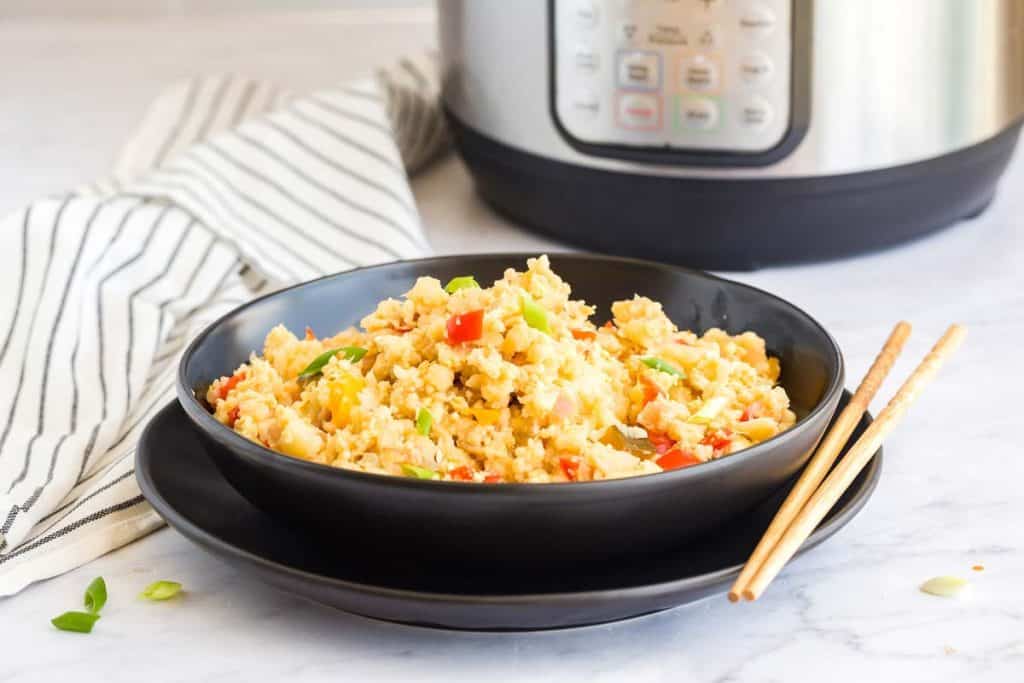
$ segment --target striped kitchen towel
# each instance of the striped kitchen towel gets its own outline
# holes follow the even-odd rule
[[[406,175],[424,165],[448,146],[438,104],[433,62],[409,59],[368,79],[296,98],[267,83],[230,76],[196,78],[160,96],[120,155],[111,177],[64,196],[44,199],[0,221],[0,251],[8,261],[0,271],[0,446],[0,596],[14,594],[31,583],[72,569],[158,528],[163,522],[142,498],[134,479],[135,440],[152,415],[172,398],[176,359],[188,341],[211,321],[244,301],[282,286],[361,265],[421,255],[428,251]]]

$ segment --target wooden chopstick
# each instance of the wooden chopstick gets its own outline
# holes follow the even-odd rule
[[[756,600],[842,495],[873,456],[884,439],[895,427],[923,388],[930,382],[948,357],[952,355],[962,342],[966,334],[966,327],[954,324],[948,329],[904,383],[882,411],[851,448],[808,501],[770,553],[742,593],[745,600]]]
[[[878,389],[888,374],[911,332],[911,326],[902,320],[894,328],[849,402],[839,415],[778,511],[742,570],[728,594],[728,600],[737,602],[750,581],[790,524],[825,477],[855,428],[859,423]]]

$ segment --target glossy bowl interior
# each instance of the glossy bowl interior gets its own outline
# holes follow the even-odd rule
[[[586,255],[552,255],[553,269],[572,285],[574,296],[597,306],[596,322],[607,319],[611,302],[640,293],[662,302],[667,314],[681,328],[700,332],[714,326],[735,333],[751,329],[766,339],[770,352],[782,360],[782,379],[799,419],[793,428],[763,443],[726,458],[686,469],[624,479],[566,484],[480,484],[429,481],[348,471],[283,456],[248,440],[217,422],[200,399],[211,380],[229,373],[261,347],[267,331],[279,322],[296,331],[310,326],[321,337],[358,322],[384,298],[402,296],[419,276],[428,275],[444,280],[471,272],[482,284],[499,278],[507,267],[524,268],[526,253],[443,257],[399,262],[351,271],[283,290],[238,308],[210,326],[194,340],[182,357],[178,378],[178,399],[208,445],[218,467],[232,485],[256,506],[324,542],[368,541],[380,550],[414,558],[425,552],[442,552],[484,565],[497,561],[524,563],[575,562],[628,553],[661,550],[708,531],[766,498],[804,464],[827,426],[843,388],[843,360],[835,341],[815,320],[791,304],[760,290],[698,272],[650,262]]]

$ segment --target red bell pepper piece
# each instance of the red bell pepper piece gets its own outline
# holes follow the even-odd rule
[[[658,454],[663,455],[670,451],[675,445],[676,441],[666,434],[658,432],[650,431],[648,433],[648,439],[652,444]]]
[[[576,481],[578,477],[580,463],[578,458],[568,457],[559,457],[559,464],[566,477],[571,481]]]
[[[643,405],[645,406],[652,401],[657,399],[661,393],[660,387],[645,375],[640,375],[640,381],[643,385]]]
[[[712,446],[715,451],[723,450],[729,446],[732,440],[731,435],[727,430],[722,430],[706,434],[700,443]]]
[[[500,474],[487,474],[484,479],[484,483],[497,483],[503,480]]]
[[[227,395],[239,382],[243,377],[243,373],[237,372],[219,387],[218,394],[221,399],[225,399]]]
[[[468,466],[462,465],[452,470],[450,473],[451,478],[455,480],[466,481],[473,481],[473,472]]]
[[[698,464],[701,462],[693,453],[676,448],[673,448],[659,458],[655,461],[662,469],[669,470],[683,468]]]
[[[588,341],[596,338],[596,332],[588,330],[582,329],[571,329],[571,333],[574,339],[580,340],[584,340]]]
[[[480,309],[463,314],[452,316],[447,322],[447,341],[454,344],[477,340],[482,336],[484,310]]]

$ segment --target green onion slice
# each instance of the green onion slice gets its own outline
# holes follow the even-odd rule
[[[340,348],[329,350],[317,356],[298,376],[299,380],[309,379],[320,374],[328,362],[337,354],[341,353],[343,358],[353,363],[357,362],[363,358],[367,353],[367,349],[353,346],[347,346]]]
[[[433,479],[435,475],[434,471],[429,469],[406,463],[401,464],[402,472],[407,476],[422,479]]]
[[[654,357],[647,357],[640,360],[649,368],[675,376],[681,377],[685,377],[684,372],[664,360]]]
[[[463,289],[476,288],[480,288],[480,286],[472,275],[468,275],[466,276],[460,276],[453,278],[446,284],[444,288],[447,293],[452,294]]]
[[[178,582],[163,580],[152,583],[143,590],[139,597],[154,601],[163,601],[175,597],[182,589],[182,584]]]
[[[105,604],[107,600],[107,592],[105,582],[102,577],[96,577],[89,585],[86,590],[84,597],[84,605],[90,613],[98,614]]]
[[[424,408],[419,408],[415,419],[416,429],[418,433],[424,436],[429,436],[433,422],[433,418],[430,412]]]
[[[529,294],[523,293],[520,298],[522,314],[529,327],[536,329],[547,334],[551,334],[546,310],[532,299]]]
[[[83,633],[90,633],[96,621],[100,618],[99,615],[91,612],[70,611],[62,614],[50,621],[59,630]]]

